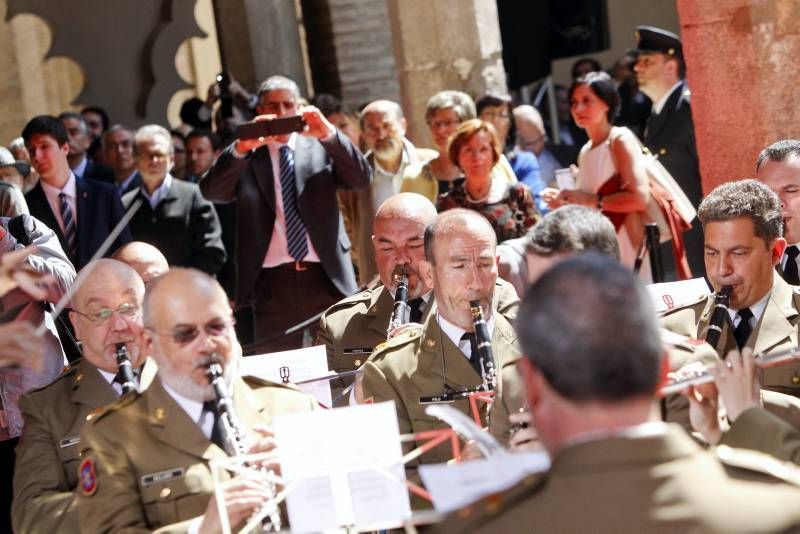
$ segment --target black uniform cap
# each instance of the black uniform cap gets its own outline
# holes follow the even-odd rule
[[[660,53],[681,58],[683,57],[682,50],[682,44],[678,35],[662,29],[650,26],[638,26],[635,33],[637,43],[636,52],[640,53]]]

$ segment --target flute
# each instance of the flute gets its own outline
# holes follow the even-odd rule
[[[408,322],[410,318],[410,307],[408,304],[408,275],[405,273],[394,274],[394,281],[396,286],[393,310],[387,329],[387,336],[390,336],[394,330]]]
[[[118,380],[121,386],[123,396],[124,395],[132,391],[137,391],[137,388],[131,363],[128,354],[127,348],[125,343],[116,343],[116,358],[118,369]]]
[[[679,378],[670,381],[659,390],[660,396],[665,396],[677,393],[690,386],[698,385],[713,382],[714,378],[710,371],[715,367],[715,363],[699,367],[696,371],[690,371]],[[800,361],[800,347],[793,347],[793,348],[771,354],[760,354],[755,357],[755,365],[759,368],[768,368],[782,365],[793,362]]]
[[[207,375],[214,392],[215,401],[214,408],[219,420],[219,425],[226,454],[231,457],[244,456],[247,451],[246,443],[247,437],[245,429],[234,409],[233,402],[223,375],[222,366],[218,363],[211,363],[208,368]],[[278,533],[281,529],[281,521],[279,507],[273,504],[273,509],[267,514],[271,525],[263,527],[263,531],[273,530]],[[276,486],[270,482],[269,486],[271,495],[265,506],[271,505],[276,494]]]
[[[732,291],[732,286],[723,286],[715,296],[714,309],[708,326],[706,332],[706,342],[710,345],[715,348],[720,338],[724,321],[729,315],[729,307],[730,295]]]
[[[490,391],[495,389],[497,380],[496,371],[490,337],[481,306],[479,301],[474,300],[469,303],[474,326],[478,353],[480,360],[485,390]]]

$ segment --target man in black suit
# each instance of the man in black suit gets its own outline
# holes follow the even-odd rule
[[[120,198],[112,185],[77,177],[70,168],[67,158],[69,150],[68,135],[61,121],[52,116],[42,115],[29,120],[21,135],[30,154],[32,164],[40,176],[39,183],[25,195],[31,215],[42,221],[55,232],[63,249],[77,270],[81,269],[90,259],[122,217],[124,213]],[[105,254],[109,255],[120,246],[131,240],[130,232],[126,227]]]
[[[137,169],[141,178],[141,186],[123,195],[123,203],[128,209],[138,197],[142,201],[142,205],[130,222],[131,233],[135,240],[152,244],[164,254],[170,266],[193,267],[214,276],[221,268],[226,257],[221,238],[220,224],[212,204],[204,198],[196,184],[175,179],[170,173],[173,163],[173,147],[170,133],[163,127],[156,125],[146,125],[138,129],[134,137],[134,151]]]
[[[690,105],[690,92],[685,81],[686,68],[682,53],[682,45],[678,35],[661,29],[648,26],[639,26],[636,33],[638,58],[634,67],[640,91],[653,101],[652,113],[646,124],[643,142],[673,176],[695,207],[699,206],[703,194]],[[697,219],[692,224],[692,229],[684,235],[688,261],[695,277],[705,274],[702,231]],[[662,247],[662,258],[672,258],[671,244],[665,243]]]
[[[200,185],[205,197],[215,202],[237,201],[237,258],[236,303],[238,308],[251,306],[253,311],[255,349],[263,351],[284,350],[303,346],[304,331],[280,337],[290,327],[313,316],[357,289],[350,254],[350,244],[337,203],[336,189],[363,189],[371,183],[371,171],[367,162],[345,135],[340,132],[314,107],[298,108],[299,89],[293,81],[281,76],[267,78],[259,90],[256,122],[301,114],[306,124],[303,132],[246,140],[237,140],[224,150]]]
[[[69,165],[76,177],[114,184],[114,174],[112,170],[104,165],[100,165],[92,161],[86,156],[92,141],[88,128],[82,115],[74,112],[62,112],[58,118],[66,129],[68,135],[69,151],[67,157]]]
[[[117,124],[108,129],[101,137],[101,144],[104,158],[114,173],[114,182],[121,196],[141,185],[141,179],[136,168],[136,163],[133,152],[134,132],[126,126]]]

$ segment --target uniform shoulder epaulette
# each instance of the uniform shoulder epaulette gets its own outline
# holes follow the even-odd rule
[[[418,341],[422,337],[423,329],[422,325],[416,324],[409,324],[400,332],[386,341],[376,346],[373,350],[373,355],[405,345],[412,342]]]
[[[494,493],[484,497],[472,504],[457,511],[454,515],[462,519],[478,519],[482,518],[487,519],[497,515],[513,506],[522,500],[527,499],[530,495],[539,491],[544,485],[547,479],[547,473],[535,473],[525,477],[510,488],[501,492]]]
[[[112,413],[134,402],[141,395],[136,392],[131,392],[123,395],[115,402],[111,404],[98,408],[87,415],[86,420],[87,423],[95,424],[101,419],[110,413]]]
[[[677,312],[687,309],[695,307],[701,304],[705,306],[708,300],[709,295],[704,295],[696,298],[683,304],[667,310],[663,311],[660,315],[660,317],[665,317]]]
[[[356,293],[356,294],[349,296],[331,305],[326,311],[324,315],[328,315],[333,312],[340,309],[347,308],[355,304],[362,302],[367,302],[371,300],[374,291],[368,289]]]
[[[734,448],[719,444],[714,450],[717,457],[723,464],[727,466],[763,474],[776,478],[796,486],[800,486],[800,467],[792,463],[782,461],[768,454],[753,450]]]
[[[258,387],[272,387],[285,388],[294,391],[302,391],[300,388],[293,384],[289,383],[276,382],[253,375],[243,375],[242,378],[248,386],[257,388]]]
[[[58,376],[48,383],[37,387],[32,388],[25,393],[29,395],[36,392],[44,390],[63,380],[74,377],[78,370],[77,361],[65,366]]]

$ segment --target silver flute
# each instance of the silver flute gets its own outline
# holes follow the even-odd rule
[[[661,396],[665,396],[678,393],[687,387],[697,385],[713,382],[714,378],[710,371],[715,367],[715,364],[709,364],[684,374],[678,378],[669,381],[661,388],[659,392]],[[794,362],[800,361],[800,347],[794,347],[789,349],[770,354],[761,354],[755,356],[755,365],[759,368],[768,368],[783,365]]]
[[[226,454],[231,457],[244,456],[247,450],[247,435],[244,427],[234,409],[232,399],[225,381],[220,363],[211,363],[208,368],[207,375],[210,383],[213,388],[215,397],[215,410],[218,416],[220,428]],[[280,511],[277,505],[267,504],[274,507],[267,515],[268,519],[263,528],[264,532],[274,531],[278,533],[281,529],[281,522]],[[274,483],[268,482],[270,493],[268,503],[272,503],[277,493],[277,489]]]

